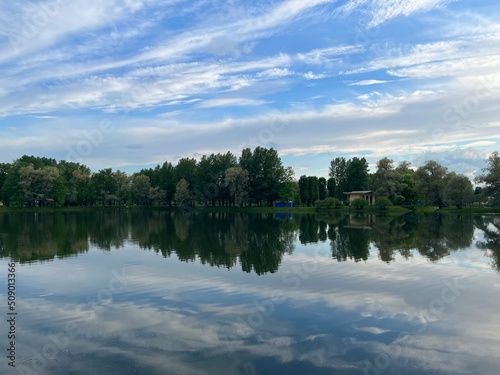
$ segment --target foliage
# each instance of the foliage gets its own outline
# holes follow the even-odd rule
[[[495,206],[500,206],[500,156],[497,150],[488,157],[487,162],[488,163],[487,167],[482,170],[483,174],[476,178],[476,182],[484,184],[484,193],[489,199],[489,203]]]
[[[454,205],[460,210],[464,205],[472,203],[474,196],[472,184],[468,177],[464,175],[458,175],[454,172],[451,172],[447,177],[447,181],[444,192],[444,198],[447,203]]]
[[[177,183],[176,187],[176,191],[174,197],[175,202],[179,205],[182,206],[190,205],[192,201],[192,195],[189,189],[189,184],[186,179],[182,179]]]
[[[392,206],[392,202],[387,198],[385,197],[378,197],[375,202],[375,207],[379,210],[385,210],[389,209],[390,206]]]
[[[238,166],[227,169],[225,173],[225,185],[229,188],[230,194],[234,201],[236,205],[242,206],[248,196],[248,190],[249,174],[247,170],[245,170]]]
[[[403,204],[405,201],[405,197],[402,195],[397,195],[394,200],[394,204],[398,206],[404,205]]]
[[[315,206],[320,210],[326,210],[339,209],[342,207],[342,203],[337,198],[331,197],[329,197],[322,200],[318,200],[315,202]]]
[[[445,178],[447,174],[447,168],[434,161],[430,160],[424,165],[418,168],[414,175],[417,182],[416,187],[419,196],[429,205],[436,205],[441,209],[444,205],[444,191],[446,184]]]
[[[354,199],[351,203],[351,205],[354,209],[358,210],[361,210],[365,208],[368,204],[366,200],[365,199],[357,198],[358,199]]]
[[[318,177],[318,192],[319,198],[317,199],[323,200],[328,197],[327,186],[327,181],[324,177],[320,177],[319,179]]]
[[[365,190],[369,188],[369,182],[368,163],[364,157],[360,159],[356,157],[348,160],[342,157],[337,157],[331,161],[330,165],[329,176],[332,180],[331,185],[331,190],[333,190],[333,196],[341,200],[345,198],[343,193],[347,191],[360,190]]]

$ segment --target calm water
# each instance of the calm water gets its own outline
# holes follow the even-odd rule
[[[154,211],[71,214],[0,214],[1,338],[0,374],[288,374],[496,374],[500,365],[500,217],[490,216],[335,216],[322,219],[311,215],[200,215]],[[16,261],[17,310],[16,331],[16,370],[7,366],[7,263]]]

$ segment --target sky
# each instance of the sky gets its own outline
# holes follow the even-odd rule
[[[230,151],[239,156],[243,148],[272,147],[279,151],[285,166],[293,166],[296,175],[327,176],[330,161],[336,157],[366,157],[373,171],[378,160],[387,156],[397,163],[405,159],[417,167],[432,159],[471,177],[480,173],[500,139],[500,6],[495,0],[272,0],[106,0],[65,0],[33,1],[21,0],[13,2],[0,1],[0,162],[10,162],[25,154],[84,163],[95,171],[109,167],[130,173],[168,161],[175,163],[181,158]]]

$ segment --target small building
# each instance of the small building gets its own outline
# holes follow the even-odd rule
[[[354,191],[350,192],[344,192],[344,194],[348,195],[349,199],[349,204],[351,204],[353,200],[358,199],[362,199],[366,200],[369,205],[371,205],[375,204],[375,195],[373,191]]]

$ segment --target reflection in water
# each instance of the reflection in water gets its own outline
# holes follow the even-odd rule
[[[408,260],[415,250],[431,261],[437,261],[458,250],[470,247],[473,243],[475,227],[484,233],[484,239],[477,243],[493,260],[493,268],[500,270],[499,258],[500,250],[500,223],[499,218],[464,215],[433,215],[421,216],[411,215],[391,216],[385,215],[335,214],[331,216],[319,217],[309,214],[278,218],[269,214],[249,214],[227,213],[199,214],[157,210],[107,210],[95,212],[75,213],[13,213],[0,215],[0,248],[2,257],[8,256],[21,262],[29,262],[63,257],[88,251],[91,245],[104,250],[122,248],[130,239],[144,249],[149,249],[169,258],[174,252],[181,261],[198,261],[203,264],[230,269],[239,264],[244,271],[263,274],[276,272],[285,253],[293,253],[296,237],[302,245],[329,242],[333,258],[340,262],[349,260],[368,261],[371,244],[377,248],[379,259],[385,262],[393,262],[398,254]]]
[[[484,235],[484,240],[478,242],[477,246],[482,249],[486,250],[488,255],[492,258],[492,265],[494,269],[500,272],[500,219],[497,217],[483,217],[481,218],[477,218],[477,227],[483,231]]]
[[[497,274],[489,270],[478,245],[491,257],[494,268],[499,269],[500,221],[493,217],[449,215],[413,216],[334,215],[323,217],[311,215],[276,216],[237,214],[199,214],[153,210],[119,210],[88,213],[14,214],[0,215],[0,263],[6,264],[9,257],[20,262],[18,283],[21,338],[18,343],[19,365],[27,373],[58,375],[90,373],[123,374],[189,374],[286,375],[319,374],[380,375],[493,374],[500,364],[498,357],[500,325],[495,317],[499,307]],[[55,355],[46,349],[56,342],[65,344]],[[9,371],[4,361],[0,363],[0,374]]]

